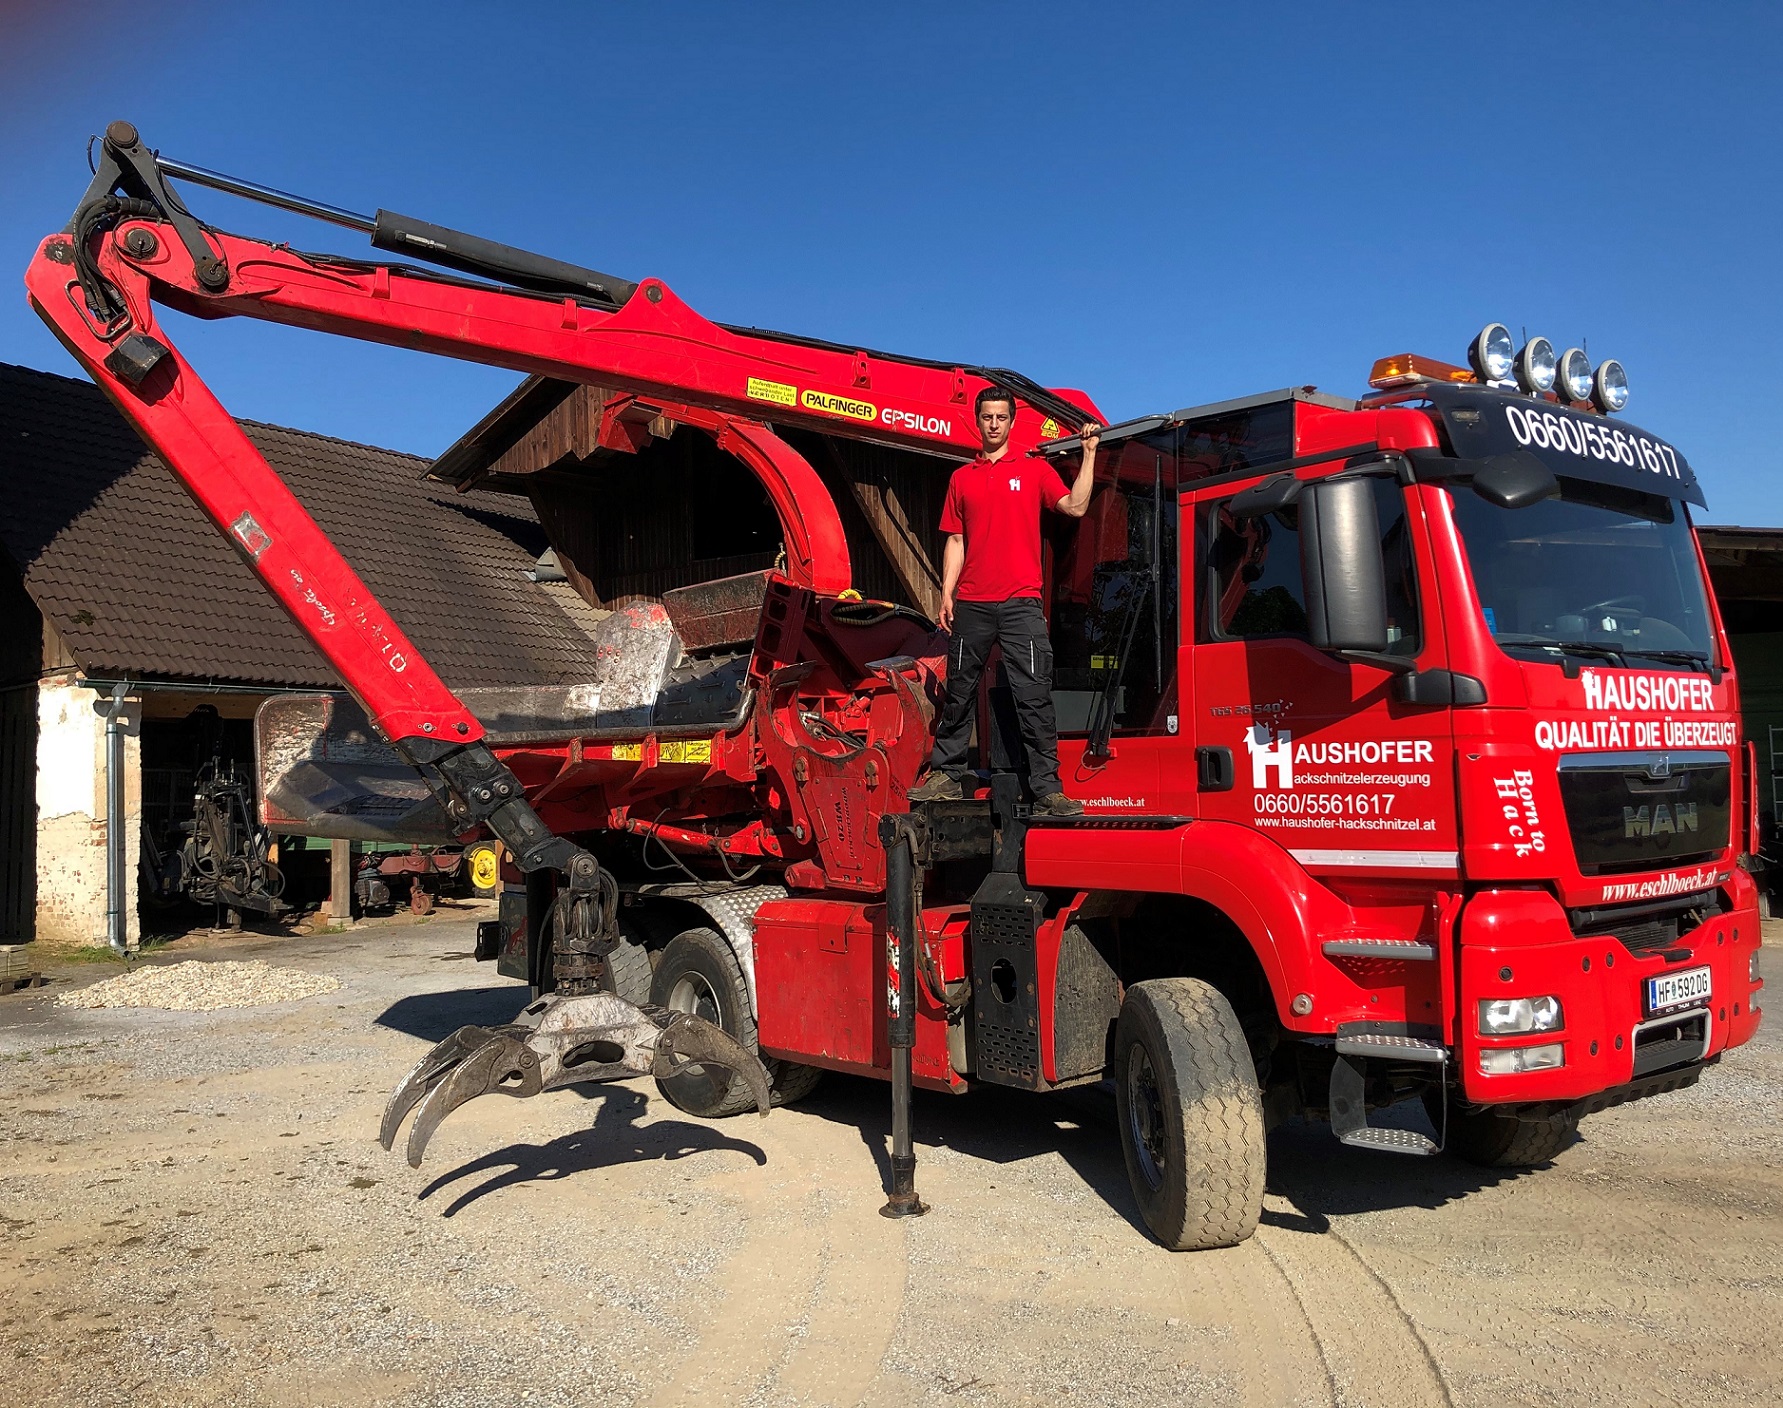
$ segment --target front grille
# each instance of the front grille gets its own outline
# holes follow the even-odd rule
[[[1729,755],[1720,752],[1571,755],[1562,760],[1557,777],[1577,861],[1583,875],[1614,874],[1675,867],[1716,858],[1727,848],[1731,816]]]
[[[1569,914],[1570,926],[1577,937],[1604,936],[1616,938],[1632,955],[1646,956],[1670,949],[1714,915],[1726,912],[1732,907],[1720,890],[1706,890],[1658,901],[1574,910]]]

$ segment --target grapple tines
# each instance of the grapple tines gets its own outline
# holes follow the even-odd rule
[[[405,1150],[409,1164],[418,1168],[433,1133],[451,1111],[486,1092],[525,1097],[567,1085],[611,1081],[652,1073],[663,1078],[690,1064],[711,1064],[739,1073],[749,1085],[760,1113],[766,1117],[770,1107],[769,1078],[760,1060],[720,1028],[696,1016],[652,1006],[638,1007],[608,993],[574,996],[546,996],[527,1006],[515,1023],[492,1027],[467,1026],[453,1033],[430,1050],[395,1089],[383,1117],[379,1140],[389,1150],[410,1110],[417,1112]]]

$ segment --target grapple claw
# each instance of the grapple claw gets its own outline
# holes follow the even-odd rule
[[[425,1149],[439,1125],[451,1111],[485,1093],[496,1092],[522,1096],[536,1095],[542,1088],[539,1057],[521,1041],[506,1033],[497,1033],[451,1068],[445,1076],[433,1084],[421,1101],[406,1146],[406,1159],[412,1168],[420,1167]]]
[[[467,1025],[448,1036],[429,1050],[396,1087],[387,1104],[380,1127],[380,1142],[387,1151],[391,1149],[400,1126],[412,1108],[423,1099],[444,1076],[473,1052],[485,1045],[496,1034],[488,1028]]]
[[[749,1087],[760,1116],[767,1117],[771,1107],[770,1080],[763,1063],[732,1036],[716,1025],[692,1014],[673,1012],[658,1038],[653,1073],[659,1078],[670,1077],[688,1065],[714,1065],[740,1074]]]
[[[667,1077],[691,1064],[710,1065],[736,1072],[746,1081],[764,1117],[770,1108],[769,1077],[760,1060],[720,1028],[696,1016],[652,1006],[640,1008],[607,993],[546,997],[527,1006],[516,1023],[495,1027],[466,1026],[439,1043],[413,1068],[393,1094],[384,1115],[379,1138],[388,1150],[411,1109],[416,1115],[405,1150],[409,1164],[419,1168],[426,1148],[441,1122],[455,1109],[486,1092],[528,1096],[567,1085],[610,1081],[648,1074]]]

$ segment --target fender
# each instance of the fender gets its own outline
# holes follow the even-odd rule
[[[789,893],[782,885],[764,884],[716,892],[680,893],[697,889],[691,885],[667,885],[655,888],[646,887],[641,893],[684,901],[703,911],[731,948],[743,973],[752,1015],[758,1013],[755,971],[754,918],[756,911],[769,902],[786,899]]]
[[[1033,828],[1026,841],[1026,879],[1031,885],[1076,890],[1106,890],[1179,895],[1207,902],[1231,919],[1254,950],[1270,987],[1278,1018],[1285,1029],[1305,1034],[1330,1034],[1340,1022],[1403,1017],[1403,1009],[1375,1002],[1381,994],[1299,939],[1301,935],[1407,937],[1378,922],[1370,923],[1315,879],[1279,845],[1249,829],[1229,823],[1198,820],[1167,831],[1097,831],[1093,827]],[[1296,994],[1312,995],[1312,1010],[1302,1016],[1291,1009]]]

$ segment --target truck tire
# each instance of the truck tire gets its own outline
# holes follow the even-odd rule
[[[1575,1141],[1579,1116],[1571,1110],[1535,1117],[1496,1107],[1456,1108],[1451,1106],[1448,1115],[1446,1148],[1467,1162],[1486,1167],[1511,1168],[1533,1167],[1549,1162]]]
[[[773,1108],[793,1104],[809,1095],[820,1083],[825,1073],[824,1069],[784,1060],[769,1059],[766,1063],[772,1075],[771,1102]]]
[[[646,958],[642,972],[651,1002],[670,1009],[690,1012],[718,1025],[753,1052],[758,1048],[757,1028],[748,998],[747,985],[730,944],[712,928],[698,927],[681,931],[662,948],[652,975]],[[679,1109],[704,1118],[719,1118],[752,1111],[755,1107],[747,1083],[731,1073],[696,1067],[657,1082],[660,1092]],[[816,1087],[823,1073],[820,1069],[770,1058],[764,1060],[771,1086],[771,1106],[778,1107],[802,1099]]]
[[[618,997],[636,1006],[651,1001],[653,972],[649,952],[639,936],[628,931],[628,926],[622,921],[620,927],[621,941],[607,957],[609,979],[608,988]]]
[[[1113,1070],[1123,1152],[1133,1192],[1145,1225],[1164,1246],[1177,1251],[1234,1246],[1253,1234],[1262,1211],[1266,1152],[1264,1120],[1256,1071],[1242,1026],[1226,997],[1205,981],[1188,978],[1147,980],[1128,989],[1117,1020]]]

